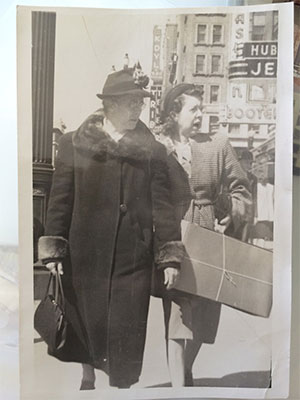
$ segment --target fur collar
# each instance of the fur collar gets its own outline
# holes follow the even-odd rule
[[[127,131],[121,139],[117,143],[104,131],[103,127],[104,115],[102,110],[98,110],[88,117],[73,135],[73,144],[75,148],[88,153],[94,156],[106,158],[108,156],[115,158],[128,158],[138,160],[146,160],[150,158],[152,153],[152,148],[151,143],[155,140],[151,133],[141,121],[139,121],[135,129],[131,131]]]

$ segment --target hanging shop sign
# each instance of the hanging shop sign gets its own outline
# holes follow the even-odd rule
[[[156,84],[161,84],[163,79],[163,75],[161,67],[161,59],[162,37],[162,28],[156,25],[153,30],[153,45],[152,62],[152,66],[151,77],[155,85]]]
[[[277,60],[275,59],[247,59],[247,77],[252,78],[275,78],[277,75]]]
[[[231,61],[229,64],[229,79],[246,78],[277,78],[277,59],[269,59],[263,58],[259,59],[255,58],[251,59],[247,59],[236,61]]]
[[[258,124],[266,124],[275,123],[276,119],[276,106],[252,106],[242,107],[232,107],[227,105],[224,110],[222,114],[222,120],[227,123],[237,123],[241,124],[245,123]]]
[[[232,60],[236,60],[242,58],[243,56],[243,44],[245,41],[245,34],[248,28],[247,25],[247,21],[245,17],[245,14],[237,14],[233,16],[232,25],[232,34],[233,41],[232,46],[230,46],[231,51],[231,55],[230,56]]]
[[[150,101],[150,108],[149,125],[150,129],[154,129],[159,123],[159,110],[160,102],[162,94],[162,86],[160,85],[152,85],[150,89],[150,91],[152,95],[152,97]]]
[[[277,42],[246,42],[243,46],[243,57],[246,58],[277,58],[278,50],[278,46]]]

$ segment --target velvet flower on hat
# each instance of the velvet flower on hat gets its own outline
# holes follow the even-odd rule
[[[134,82],[138,87],[142,89],[147,87],[147,86],[149,82],[149,77],[146,75],[144,73],[139,62],[137,62],[134,66],[133,76]]]

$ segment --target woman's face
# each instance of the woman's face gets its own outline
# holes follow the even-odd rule
[[[176,114],[174,118],[178,125],[179,134],[186,137],[190,137],[199,132],[202,122],[202,101],[195,97],[187,95],[183,95],[184,99],[183,105],[181,111],[177,114]]]
[[[119,97],[114,107],[110,112],[108,117],[118,131],[121,132],[128,130],[133,130],[136,126],[143,108],[144,106],[143,96],[139,95],[125,95]]]

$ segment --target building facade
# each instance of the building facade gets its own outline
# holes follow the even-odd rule
[[[179,31],[178,40],[178,65],[176,79],[178,83],[183,82],[191,82],[199,86],[203,91],[203,101],[205,109],[205,113],[203,121],[203,131],[208,132],[212,130],[218,125],[220,110],[225,105],[227,96],[228,63],[229,21],[229,14],[196,14],[194,15],[184,15],[178,16],[178,27]]]
[[[245,147],[254,148],[275,137],[276,123],[276,99],[277,63],[278,11],[269,12],[259,12],[232,14],[230,42],[230,59],[228,67],[228,80],[227,103],[225,108],[221,114],[220,121],[225,126],[234,147]]]
[[[260,174],[264,173],[271,177],[275,176],[272,168],[275,154],[276,106],[278,11],[263,12],[216,14],[200,14],[178,15],[175,23],[166,25],[163,30],[164,38],[160,50],[162,54],[160,58],[162,75],[161,87],[163,92],[169,87],[177,83],[186,82],[197,84],[203,91],[204,115],[202,128],[204,132],[211,132],[217,129],[227,134],[234,148],[240,154],[246,149],[253,150],[254,160],[259,165],[258,169],[254,162],[255,171]],[[261,155],[259,150],[268,147],[267,155]],[[268,165],[262,169],[261,164]]]

